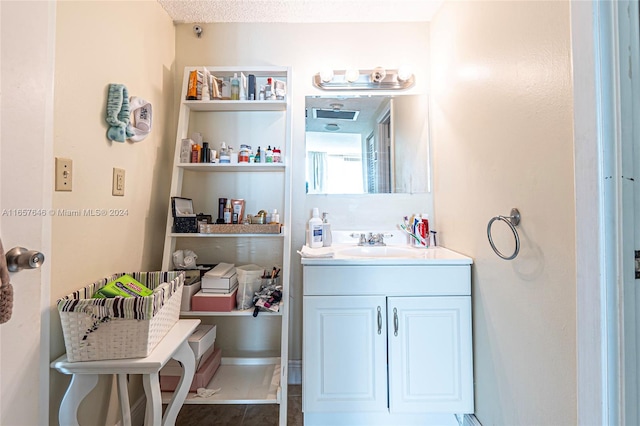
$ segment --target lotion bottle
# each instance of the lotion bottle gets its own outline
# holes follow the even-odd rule
[[[323,243],[323,247],[330,247],[332,243],[331,225],[330,224],[328,220],[328,213],[324,212],[323,211],[322,218],[322,229]]]
[[[308,243],[309,247],[314,248],[319,248],[323,247],[323,226],[322,221],[319,214],[319,210],[317,207],[313,208],[313,212],[312,217],[309,221],[308,226]]]

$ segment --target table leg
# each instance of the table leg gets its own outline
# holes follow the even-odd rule
[[[121,409],[122,419],[122,424],[125,426],[131,426],[131,417],[130,404],[128,392],[127,374],[117,374],[118,392]]]
[[[96,385],[98,382],[99,375],[95,374],[73,374],[69,387],[66,392],[61,403],[59,414],[59,421],[61,426],[78,426],[79,424],[77,420],[77,410],[83,400]]]
[[[158,372],[147,374],[142,375],[144,389],[146,396],[146,405],[145,426],[160,426],[162,417],[162,404]]]
[[[172,356],[172,358],[180,362],[183,367],[183,373],[179,383],[166,409],[163,421],[163,425],[174,425],[180,410],[189,391],[195,372],[195,356],[186,339],[178,348]]]

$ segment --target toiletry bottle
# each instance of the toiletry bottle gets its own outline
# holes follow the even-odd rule
[[[261,161],[261,154],[260,147],[258,146],[256,154],[254,159],[255,163],[260,163]]]
[[[201,151],[201,157],[200,162],[203,163],[209,163],[210,161],[210,150],[208,142],[203,142],[203,143]]]
[[[273,151],[273,162],[276,163],[281,163],[281,150],[278,148],[274,148]]]
[[[199,151],[198,149],[199,145],[195,144],[193,144],[191,148],[192,148],[191,155],[191,163],[198,163],[199,161]]]
[[[230,157],[229,150],[227,147],[226,142],[221,142],[221,143],[219,159],[220,159],[220,163],[230,163]]]
[[[328,218],[328,213],[324,212],[323,211],[322,218],[322,224],[323,246],[326,247],[330,247],[332,243],[332,239],[331,228]]]
[[[216,223],[219,224],[223,224],[225,223],[224,219],[224,215],[225,207],[227,202],[227,198],[219,198],[218,215],[218,217]]]
[[[227,198],[226,204],[224,210],[224,223],[227,224],[231,224],[232,222],[232,215],[231,200]]]
[[[263,85],[260,86],[259,96],[258,100],[265,100],[266,92],[265,86]]]
[[[269,223],[274,224],[278,224],[280,223],[279,216],[277,209],[273,209],[273,211],[271,215],[271,219]]]
[[[234,100],[238,100],[240,99],[239,88],[239,80],[237,76],[237,73],[234,73],[234,76],[231,81],[231,99]]]
[[[422,221],[424,229],[423,228],[425,242],[426,242],[427,249],[430,245],[430,236],[429,219],[429,215],[423,212],[422,217]]]
[[[268,78],[267,80],[267,84],[265,88],[265,100],[270,100],[273,92],[272,91],[272,78]]]
[[[270,146],[268,146],[265,156],[265,162],[268,163],[273,163],[273,152]]]
[[[308,226],[308,243],[309,247],[314,248],[321,248],[323,245],[323,236],[322,232],[323,230],[322,221],[319,216],[319,210],[317,207],[313,209],[313,213],[312,217],[309,221]]]

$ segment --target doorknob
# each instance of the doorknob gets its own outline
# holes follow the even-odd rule
[[[6,259],[7,267],[10,272],[16,272],[25,269],[33,269],[38,268],[41,266],[45,259],[43,254],[34,250],[28,250],[22,247],[14,247],[6,253]]]

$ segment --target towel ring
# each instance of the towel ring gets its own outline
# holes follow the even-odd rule
[[[510,216],[504,216],[500,215],[492,218],[489,222],[487,226],[487,234],[491,247],[497,255],[501,258],[505,260],[511,260],[516,258],[519,252],[520,246],[520,242],[518,233],[516,227],[520,222],[521,217],[519,212],[517,208],[513,208],[510,213]],[[509,256],[502,254],[496,247],[491,234],[491,228],[493,224],[497,220],[504,221],[511,229],[513,233],[515,239],[516,245],[514,252]]]

